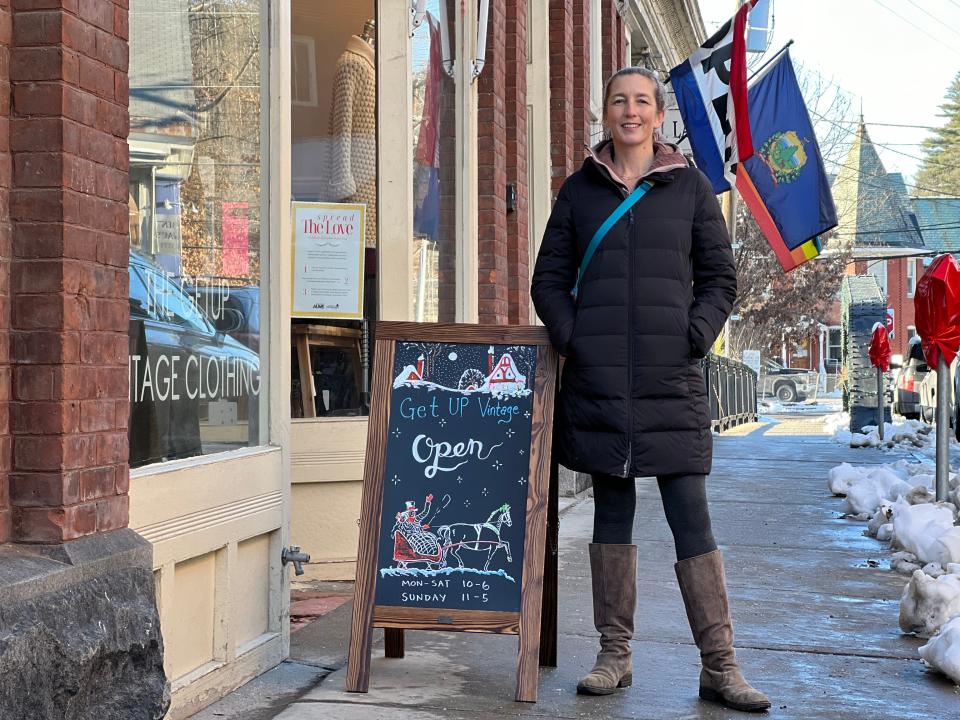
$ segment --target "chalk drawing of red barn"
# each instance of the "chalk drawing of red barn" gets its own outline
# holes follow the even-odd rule
[[[420,355],[416,366],[410,365],[406,365],[396,378],[394,382],[394,387],[399,387],[407,383],[418,383],[423,380],[422,376],[424,364],[424,356]]]
[[[519,372],[513,359],[509,353],[504,353],[493,368],[481,390],[495,394],[511,394],[526,390],[526,377]]]

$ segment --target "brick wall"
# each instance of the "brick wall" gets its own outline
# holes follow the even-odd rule
[[[508,319],[509,324],[529,324],[529,277],[530,273],[528,213],[528,186],[527,142],[528,128],[526,86],[527,62],[526,54],[528,17],[526,0],[506,0],[506,63],[505,104],[506,126],[506,163],[507,181],[514,185],[516,198],[514,211],[506,215],[507,231]]]
[[[590,21],[590,0],[573,0],[573,45],[572,49],[573,67],[573,144],[574,170],[578,169],[585,153],[584,146],[591,145],[590,128],[590,80],[591,72]]]
[[[574,60],[573,45],[574,27],[573,0],[550,0],[549,13],[550,93],[552,186],[554,192],[558,191],[565,178],[573,172],[576,158],[574,151]]]
[[[13,510],[13,539],[25,542],[59,542],[126,526],[128,515],[127,371],[128,133],[127,96],[127,0],[15,0],[9,73],[13,101],[10,113],[10,146],[14,166],[9,215],[12,221],[11,306],[11,358],[13,383],[10,422],[13,438],[10,498]]]
[[[9,219],[9,200],[12,170],[9,148],[9,127],[10,93],[8,68],[12,26],[9,0],[0,0],[0,543],[6,542],[10,538],[11,516],[9,504],[9,474],[12,458],[12,444],[9,427],[9,401],[11,385],[11,372],[9,363],[10,281],[10,260],[12,251],[11,230]]]
[[[438,322],[454,322],[456,317],[456,125],[455,84],[446,72],[442,72],[440,78],[440,110],[438,150],[439,214],[437,243],[438,259]],[[439,0],[447,3],[448,32],[452,54],[455,49],[456,27],[455,22],[458,12],[456,0]]]
[[[613,0],[604,0],[601,4],[602,67],[604,80],[622,67],[623,45],[622,22],[617,12]]]
[[[914,258],[903,258],[887,262],[888,282],[888,307],[892,307],[895,312],[895,336],[891,342],[892,353],[906,356],[908,347],[908,326],[915,325],[915,311],[914,298],[907,295],[907,263],[914,263],[918,265],[916,279],[922,275],[922,263]]]
[[[479,322],[489,324],[505,324],[508,319],[507,226],[506,209],[507,158],[506,102],[505,91],[507,70],[506,45],[506,0],[491,0],[489,8],[486,63],[478,81],[478,274]]]

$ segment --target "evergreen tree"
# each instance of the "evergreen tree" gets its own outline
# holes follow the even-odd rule
[[[945,195],[960,196],[960,73],[958,73],[947,91],[940,115],[946,119],[945,125],[935,132],[934,137],[925,140],[923,146],[925,156],[917,176],[916,184],[927,189],[918,193],[928,195]]]

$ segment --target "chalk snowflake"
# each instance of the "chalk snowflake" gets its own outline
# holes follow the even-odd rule
[[[396,485],[401,482],[401,480],[398,475],[395,474],[392,479],[393,484]]]
[[[394,437],[398,438],[401,436],[401,432],[399,428],[397,428],[391,433]]]
[[[522,485],[525,484],[526,484],[527,481],[525,477],[521,477],[518,481],[518,483]]]
[[[482,491],[482,495],[486,497],[488,494],[489,496],[489,491],[487,488],[483,488]]]
[[[530,418],[531,416],[531,415],[530,411],[525,411],[524,416],[526,418]]]
[[[506,437],[511,438],[515,435],[515,431],[511,429],[507,429],[506,432]]]
[[[463,477],[459,476],[456,478],[456,482],[457,480],[458,484],[461,484],[462,482],[462,478]]]
[[[498,460],[497,460],[493,462],[492,466],[497,470],[501,469],[502,465],[502,463]]]
[[[523,455],[525,454],[525,450],[522,448],[518,450],[518,454],[522,456]]]
[[[468,508],[470,507],[470,503],[471,504],[469,499],[468,499],[464,501],[464,506]]]
[[[446,425],[448,423],[447,422],[444,418],[440,418],[438,422],[438,424],[442,427]]]

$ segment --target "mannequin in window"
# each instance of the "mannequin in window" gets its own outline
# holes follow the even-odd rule
[[[360,36],[354,35],[348,39],[345,50],[338,61],[335,75],[330,122],[330,196],[333,201],[364,203],[366,208],[365,246],[372,249],[376,244],[376,120],[375,116],[376,82],[374,45],[375,41],[375,25],[373,20],[368,20]]]

